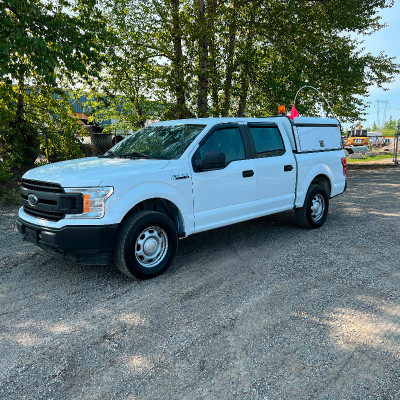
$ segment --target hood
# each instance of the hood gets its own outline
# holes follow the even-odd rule
[[[120,176],[136,174],[140,174],[161,169],[168,165],[169,160],[135,159],[109,158],[104,158],[93,157],[66,161],[46,165],[30,170],[22,178],[57,183],[64,187],[74,187],[97,186],[101,185],[108,186],[112,186],[114,180]]]

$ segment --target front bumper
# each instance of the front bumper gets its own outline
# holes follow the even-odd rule
[[[118,224],[113,225],[85,226],[66,226],[59,229],[35,225],[17,218],[17,228],[19,232],[25,240],[32,242],[52,254],[64,258],[83,264],[96,265],[110,265],[116,237],[118,228]]]

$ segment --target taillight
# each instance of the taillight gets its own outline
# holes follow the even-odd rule
[[[343,175],[346,175],[346,168],[347,166],[346,159],[344,156],[342,159],[341,157],[341,161],[343,168]]]

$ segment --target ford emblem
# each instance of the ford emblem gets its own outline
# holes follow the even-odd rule
[[[39,199],[36,195],[32,194],[29,194],[28,197],[28,201],[31,206],[35,206],[39,203]]]

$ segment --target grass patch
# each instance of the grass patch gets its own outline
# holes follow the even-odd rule
[[[347,161],[348,163],[357,162],[375,161],[387,159],[393,159],[393,154],[391,153],[387,154],[378,154],[373,156],[360,158],[361,159],[352,159],[348,158]],[[400,160],[400,156],[398,156],[399,161]]]

